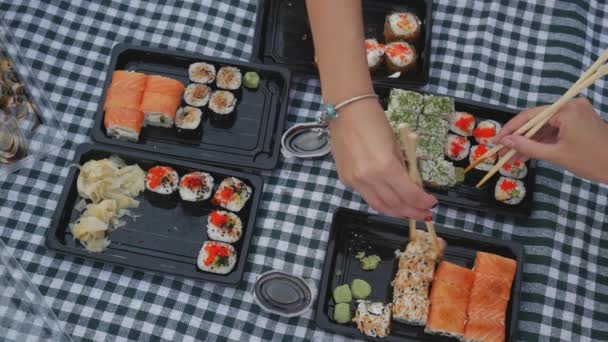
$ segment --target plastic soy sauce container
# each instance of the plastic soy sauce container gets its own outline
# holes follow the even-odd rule
[[[293,317],[302,315],[308,311],[312,307],[316,294],[316,288],[312,281],[277,270],[273,270],[260,274],[254,286],[253,293],[254,301],[267,312],[279,315],[285,317]]]

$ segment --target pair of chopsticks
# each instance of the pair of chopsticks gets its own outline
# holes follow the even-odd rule
[[[527,138],[530,138],[540,130],[566,103],[593,84],[594,82],[608,74],[608,64],[604,64],[608,61],[608,50],[607,48],[598,59],[578,80],[560,99],[548,107],[525,124],[511,134],[516,135],[523,135]],[[479,188],[488,180],[510,159],[515,155],[516,151],[512,149],[504,155],[490,171],[477,183],[476,187]],[[489,157],[501,150],[505,145],[498,145],[489,150],[466,168],[464,172],[466,173]]]
[[[417,147],[417,141],[418,137],[416,133],[411,132],[407,124],[401,124],[399,127],[399,131],[402,141],[406,142],[409,174],[410,178],[419,186],[422,187],[422,179],[418,170],[416,153]],[[440,255],[441,251],[433,221],[426,221],[425,223],[428,231],[432,238],[434,250]],[[409,219],[409,238],[411,242],[415,241],[417,237],[416,220],[414,219]]]

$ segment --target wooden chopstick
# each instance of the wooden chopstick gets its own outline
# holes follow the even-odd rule
[[[524,125],[512,133],[514,135],[522,135],[542,121],[547,122],[546,117],[551,116],[556,112],[567,102],[591,84],[576,92],[576,89],[584,82],[591,79],[595,75],[601,75],[608,66],[602,65],[608,61],[608,49],[606,49],[594,63],[561,98],[543,111],[537,115]],[[484,161],[484,160],[500,151],[505,146],[501,145],[497,145],[485,153],[480,157],[465,168],[465,174]],[[604,76],[598,76],[599,79]],[[591,82],[592,84],[597,78]]]
[[[416,153],[418,136],[414,133],[410,132],[408,126],[402,123],[399,128],[402,141],[405,141],[407,150],[406,152],[408,160],[409,172],[410,177],[418,186],[422,187],[422,179],[418,170]],[[435,251],[439,256],[441,253],[441,249],[438,240],[433,221],[426,221],[425,223],[428,231],[431,236]],[[415,220],[410,219],[410,240],[413,241],[411,237],[416,235],[416,227]]]

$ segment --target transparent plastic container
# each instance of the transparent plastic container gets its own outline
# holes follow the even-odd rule
[[[22,57],[18,47],[14,42],[5,23],[0,18],[0,181],[9,173],[24,167],[30,167],[39,159],[62,146],[66,140],[65,130],[61,127],[53,108],[39,86],[28,65]]]
[[[71,341],[70,337],[62,329],[54,312],[46,305],[42,296],[16,260],[12,256],[0,238],[0,339],[7,342],[38,341]]]

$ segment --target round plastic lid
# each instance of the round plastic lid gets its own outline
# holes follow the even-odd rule
[[[292,317],[300,315],[307,311],[312,305],[314,294],[314,290],[304,279],[279,271],[270,271],[260,275],[257,280],[254,286],[254,297],[257,303],[266,311],[287,317]]]
[[[282,146],[281,150],[283,155],[288,158],[294,157],[301,158],[312,158],[326,156],[331,150],[331,145],[326,127],[318,124],[319,123],[304,123],[292,127],[283,134],[281,142]]]

